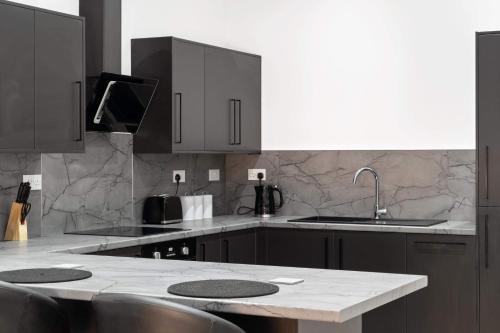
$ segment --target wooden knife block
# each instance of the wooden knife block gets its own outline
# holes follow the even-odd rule
[[[26,240],[28,239],[27,226],[27,220],[21,225],[21,216],[22,204],[14,202],[11,207],[9,218],[7,226],[5,233],[4,240],[9,240],[16,241]]]

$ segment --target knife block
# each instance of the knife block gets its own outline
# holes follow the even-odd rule
[[[5,233],[4,240],[8,240],[17,241],[26,240],[28,239],[27,226],[27,220],[21,225],[21,216],[22,204],[14,202],[11,207],[9,218],[7,226]]]

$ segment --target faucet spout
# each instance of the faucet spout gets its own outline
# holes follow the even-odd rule
[[[368,172],[372,174],[374,176],[375,182],[375,197],[374,218],[379,220],[381,216],[386,214],[388,210],[384,208],[380,208],[379,195],[379,178],[378,174],[373,168],[369,167],[361,167],[355,174],[353,180],[353,182],[355,185],[360,174],[364,172]]]

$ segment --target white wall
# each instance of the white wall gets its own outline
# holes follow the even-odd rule
[[[79,11],[79,0],[16,0],[15,2],[37,7],[43,8],[47,9],[61,12],[73,15],[78,15]],[[84,1],[86,0],[81,0]]]

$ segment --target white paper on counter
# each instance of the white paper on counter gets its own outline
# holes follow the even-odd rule
[[[208,219],[213,217],[213,196],[209,194],[205,194],[204,196],[203,194],[203,218]]]

